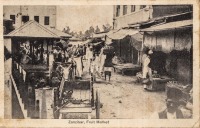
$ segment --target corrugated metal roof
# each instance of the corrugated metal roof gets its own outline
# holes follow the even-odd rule
[[[68,40],[72,41],[82,41],[82,39],[78,38],[73,36],[73,37]]]
[[[67,38],[71,38],[72,36],[57,29],[53,28],[50,29],[56,34],[61,37]]]
[[[97,33],[99,34],[95,34],[94,33],[93,38],[101,38],[106,37],[104,36],[108,33]]]
[[[184,27],[188,27],[186,26],[191,27],[193,23],[193,21],[191,20],[185,20],[183,21],[171,22],[163,24],[159,24],[155,26],[149,27],[151,28],[141,29],[141,31],[158,31],[170,29],[179,28]]]
[[[59,30],[47,28],[47,27],[42,25],[35,21],[29,21],[27,22],[23,25],[6,35],[4,36],[9,37],[30,37],[47,38],[62,38],[60,37],[65,36],[65,32],[64,34],[60,32],[59,31]]]

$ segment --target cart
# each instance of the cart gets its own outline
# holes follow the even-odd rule
[[[63,83],[62,81],[61,84],[64,84],[59,87],[58,104],[58,108],[57,110],[59,114],[58,114],[60,119],[76,119],[95,118],[99,119],[100,117],[100,98],[97,90],[96,93],[96,100],[94,100],[94,94],[93,83],[89,81],[85,80],[78,80],[76,81],[66,81]]]
[[[96,95],[95,97],[94,91],[92,77],[91,80],[78,80],[69,78],[69,79],[64,78],[64,76],[63,76],[59,86],[55,92],[54,112],[55,118],[64,119],[77,119],[94,118],[99,119],[100,117],[100,97],[98,91],[96,91]],[[74,77],[70,75],[69,75],[69,77]],[[71,70],[73,69],[68,69]]]
[[[59,85],[55,90],[54,95],[54,118],[65,119],[77,119],[94,118],[99,119],[100,117],[100,99],[98,91],[96,91],[96,98],[95,100],[93,84],[93,80],[92,76],[90,80],[85,80],[75,79],[75,76],[73,63],[69,64],[63,64],[62,62],[63,71]],[[52,71],[55,71],[60,64],[58,63],[54,63],[54,68],[53,66]]]

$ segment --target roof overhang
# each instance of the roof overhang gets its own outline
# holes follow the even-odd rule
[[[106,36],[110,37],[109,38],[117,40],[122,39],[129,35],[130,36],[135,34],[139,32],[139,30],[133,29],[121,29],[116,32],[112,33]]]
[[[193,20],[186,20],[182,21],[170,22],[168,23],[158,24],[150,27],[150,28],[143,29],[139,30],[144,32],[147,31],[147,32],[150,31],[148,32],[155,31],[169,30],[172,29],[181,28],[192,27],[193,23]]]
[[[93,34],[93,38],[103,38],[107,35],[111,34],[117,31],[119,30],[117,30],[113,29],[115,30],[111,30],[108,32],[101,32]]]

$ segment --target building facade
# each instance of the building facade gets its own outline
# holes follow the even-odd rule
[[[17,28],[19,27],[28,21],[32,20],[36,21],[41,24],[52,28],[56,28],[56,6],[4,6],[3,9],[3,18],[6,19],[12,19],[13,21],[14,27]]]
[[[190,5],[114,5],[113,22],[113,27],[114,29],[118,29],[126,27],[133,24],[137,24],[142,22],[146,22],[150,20],[150,19],[157,18],[165,16],[178,14],[187,12],[192,11],[192,6]]]

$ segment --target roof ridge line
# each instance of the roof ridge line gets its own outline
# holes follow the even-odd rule
[[[33,23],[32,19],[31,21],[29,21],[24,24],[13,31],[11,31],[11,32],[6,35],[8,35],[17,33],[20,29],[22,30],[28,26],[29,24]]]
[[[46,27],[38,23],[35,24],[42,29],[50,34],[55,36],[55,35],[59,37],[59,36],[50,30]]]

